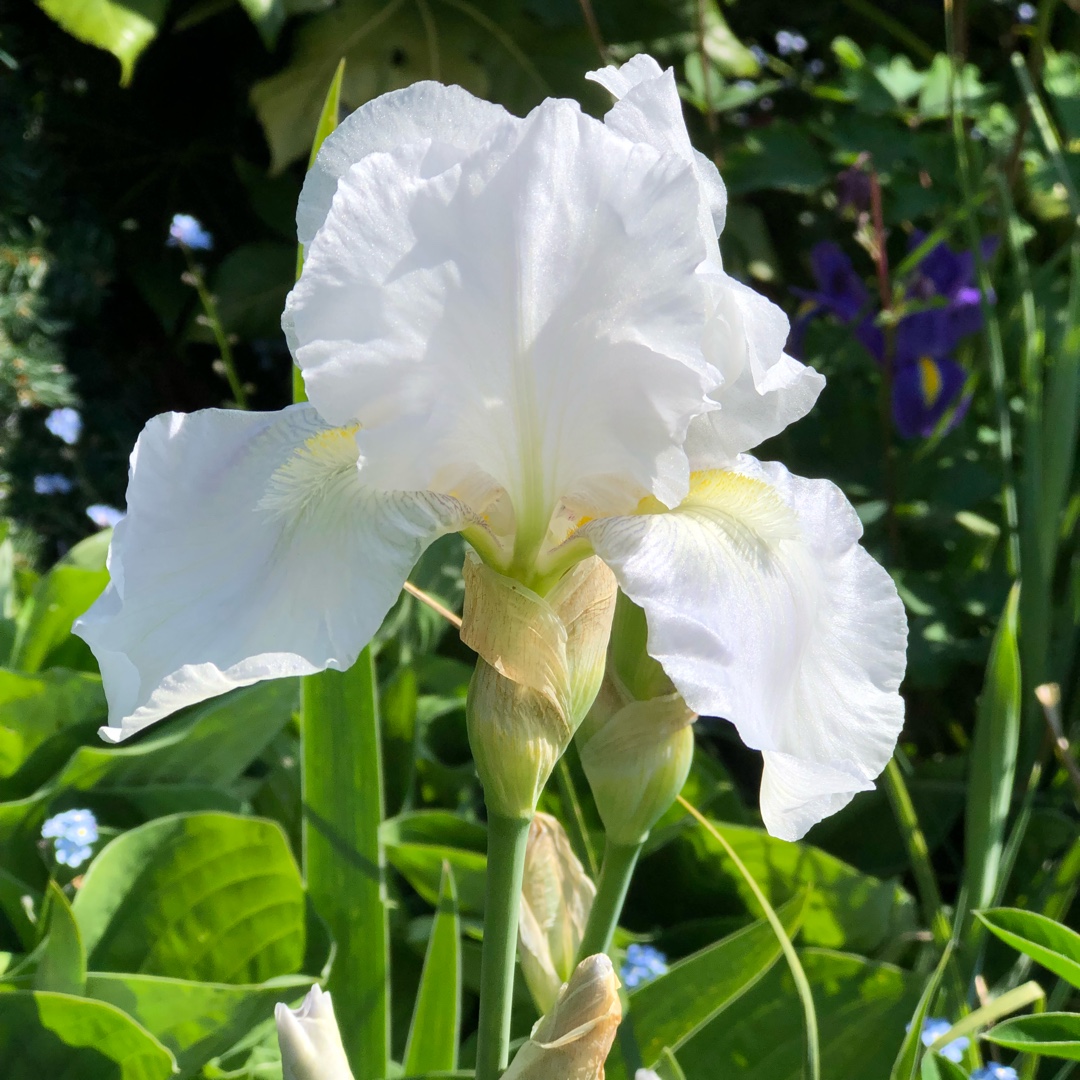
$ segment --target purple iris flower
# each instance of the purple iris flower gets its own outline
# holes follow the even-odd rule
[[[904,438],[931,436],[946,413],[952,412],[948,431],[955,427],[966,413],[971,399],[961,397],[968,374],[952,357],[960,341],[982,327],[981,293],[974,283],[974,260],[970,252],[956,252],[942,242],[930,250],[917,265],[905,289],[907,310],[899,319],[892,334],[892,406],[895,425]],[[847,255],[835,243],[822,242],[811,251],[811,268],[818,290],[796,290],[809,304],[795,321],[792,332],[798,337],[809,319],[828,312],[850,328],[856,338],[880,366],[886,361],[886,337],[876,318],[866,286]],[[983,244],[983,258],[990,258],[997,244],[994,239]],[[915,234],[912,246],[919,246],[925,234]]]

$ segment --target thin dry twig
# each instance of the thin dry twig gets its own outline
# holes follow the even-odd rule
[[[407,580],[403,587],[405,591],[426,605],[449,622],[457,629],[461,629],[462,619],[458,615],[432,596]]]

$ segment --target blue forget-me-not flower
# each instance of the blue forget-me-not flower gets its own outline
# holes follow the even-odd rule
[[[70,407],[63,407],[51,410],[45,421],[46,428],[55,436],[68,445],[74,445],[79,439],[82,428],[82,419],[78,411]]]
[[[924,1046],[928,1048],[949,1031],[952,1025],[946,1018],[927,1018],[924,1022],[921,1033],[921,1040]],[[943,1057],[955,1063],[960,1063],[971,1041],[965,1036],[961,1036],[947,1044],[938,1053]]]
[[[169,230],[168,246],[178,246],[193,250],[211,250],[213,246],[213,237],[193,215],[178,213],[173,216]]]
[[[61,474],[42,474],[34,477],[33,486],[35,493],[39,495],[67,494],[72,490],[73,484],[69,479]]]
[[[995,1063],[991,1063],[977,1070],[971,1076],[971,1080],[1018,1080],[1018,1074],[1013,1067]]]
[[[970,398],[961,396],[968,374],[952,356],[962,339],[982,328],[981,293],[974,283],[975,267],[971,251],[956,252],[944,243],[936,244],[921,258],[905,285],[898,317],[891,337],[892,411],[897,430],[906,438],[931,436],[943,416],[953,409],[948,430],[956,426],[966,413]],[[795,291],[807,301],[793,329],[797,337],[811,318],[829,313],[851,328],[853,334],[879,365],[885,366],[888,345],[885,332],[877,323],[877,306],[847,254],[832,242],[821,242],[811,251],[811,269],[818,289]],[[991,256],[997,241],[992,239],[984,243],[983,257]],[[912,239],[912,250],[921,244],[926,235],[916,232]]]
[[[41,834],[44,839],[54,839],[56,859],[58,863],[75,869],[92,856],[91,846],[98,838],[99,834],[96,819],[92,812],[86,809],[73,809],[51,817],[44,822]]]
[[[124,512],[118,509],[105,504],[92,504],[86,508],[86,513],[92,522],[100,528],[114,527],[124,516]]]
[[[643,983],[666,973],[668,969],[665,955],[652,946],[634,943],[627,947],[626,960],[620,972],[621,979],[628,991]]]

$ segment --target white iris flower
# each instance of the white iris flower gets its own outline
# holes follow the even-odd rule
[[[460,530],[486,563],[542,593],[577,559],[599,554],[648,619],[650,649],[694,712],[731,719],[748,745],[764,752],[761,811],[772,833],[792,839],[872,785],[891,753],[901,728],[906,622],[889,575],[861,549],[858,517],[833,483],[799,478],[744,453],[809,412],[825,380],[783,353],[788,321],[777,306],[724,274],[716,238],[723,225],[727,197],[714,165],[691,149],[672,73],[640,56],[591,75],[618,100],[601,123],[566,100],[547,100],[522,120],[453,86],[425,82],[380,97],[354,112],[325,143],[301,193],[297,222],[307,258],[282,320],[311,402],[268,414],[215,410],[158,416],[143,430],[132,456],[127,515],[116,527],[110,558],[112,585],[76,627],[100,660],[110,707],[106,738],[120,740],[181,707],[262,679],[348,668],[375,632],[421,552],[441,534]]]

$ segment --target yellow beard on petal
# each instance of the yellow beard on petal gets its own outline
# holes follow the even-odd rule
[[[307,508],[322,497],[330,485],[342,477],[355,473],[360,452],[354,438],[361,425],[353,424],[320,432],[307,439],[271,476],[264,494],[257,505],[261,509],[292,518],[300,517]]]
[[[942,379],[939,367],[931,357],[923,356],[919,361],[920,386],[925,405],[929,408],[933,407],[942,390]]]

